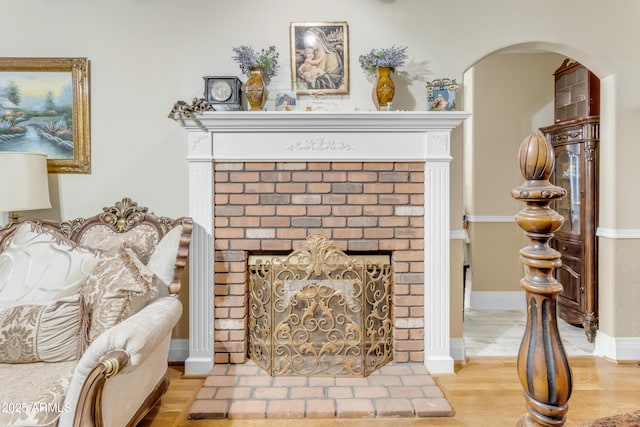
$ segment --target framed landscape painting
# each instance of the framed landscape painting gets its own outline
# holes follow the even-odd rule
[[[346,22],[317,22],[315,23],[291,23],[290,33],[292,80],[292,89],[298,94],[349,94],[348,26]]]
[[[88,60],[84,58],[0,58],[0,151],[39,152],[46,154],[48,158],[48,169],[50,173],[91,173],[90,151]]]

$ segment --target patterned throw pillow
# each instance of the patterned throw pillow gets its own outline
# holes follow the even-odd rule
[[[44,304],[26,304],[0,309],[0,363],[60,362],[74,360],[80,357],[86,348],[87,342],[88,320],[85,315],[83,299],[79,294],[71,297],[64,298]]]
[[[89,342],[93,342],[102,333],[143,308],[151,297],[151,285],[155,276],[137,257],[133,250],[124,246],[112,249],[104,254],[93,272],[82,286],[80,292],[84,297],[88,308],[90,319]]]
[[[125,232],[120,233],[105,225],[96,225],[84,232],[79,241],[81,245],[91,248],[107,251],[123,245],[131,248],[139,259],[145,264],[147,263],[158,242],[159,237],[155,228],[146,224],[140,224]]]
[[[183,230],[183,226],[179,225],[170,230],[159,242],[146,265],[156,276],[153,286],[153,292],[152,299],[169,295],[169,287],[173,280],[176,258],[178,254],[180,241]]]
[[[78,245],[60,233],[31,222],[23,222],[15,231],[10,243],[0,254],[0,306],[6,306],[26,303],[50,301],[75,294],[85,279],[91,274],[99,259],[99,252]]]

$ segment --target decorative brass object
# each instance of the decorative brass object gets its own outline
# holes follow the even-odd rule
[[[562,291],[562,286],[553,276],[553,269],[561,266],[561,254],[549,246],[549,241],[562,225],[564,218],[550,207],[550,202],[566,196],[566,190],[551,184],[549,180],[554,164],[554,153],[551,144],[541,135],[531,135],[522,142],[519,153],[519,163],[522,174],[526,182],[520,187],[512,190],[513,198],[526,202],[526,207],[516,215],[516,221],[530,239],[531,245],[520,250],[520,262],[527,267],[527,273],[520,283],[526,292],[527,304],[527,322],[517,361],[518,374],[523,387],[528,411],[518,422],[518,426],[561,426],[565,423],[569,400],[572,390],[572,380],[571,371],[558,330],[556,309],[557,297]]]
[[[389,256],[352,257],[335,248],[332,241],[320,235],[311,235],[306,241],[303,249],[295,251],[287,256],[251,256],[249,260],[249,357],[273,376],[352,376],[365,377],[393,359],[391,306],[392,286]]]
[[[201,113],[207,111],[214,111],[214,108],[203,98],[194,98],[191,105],[181,100],[176,101],[174,105],[168,115],[168,117],[172,119],[181,118],[193,118],[196,113]]]

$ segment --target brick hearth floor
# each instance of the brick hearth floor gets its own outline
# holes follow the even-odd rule
[[[211,373],[206,379],[190,410],[189,419],[240,419],[343,418],[400,417],[445,417],[453,415],[453,409],[423,365],[419,363],[390,363],[365,378],[327,377],[271,377],[252,361],[239,365],[216,364]]]

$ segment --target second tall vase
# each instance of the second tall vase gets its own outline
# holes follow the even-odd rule
[[[393,99],[395,91],[395,86],[390,75],[393,68],[391,67],[376,67],[376,81],[374,86],[373,97],[374,103],[378,111],[379,110],[384,109],[389,106]]]

